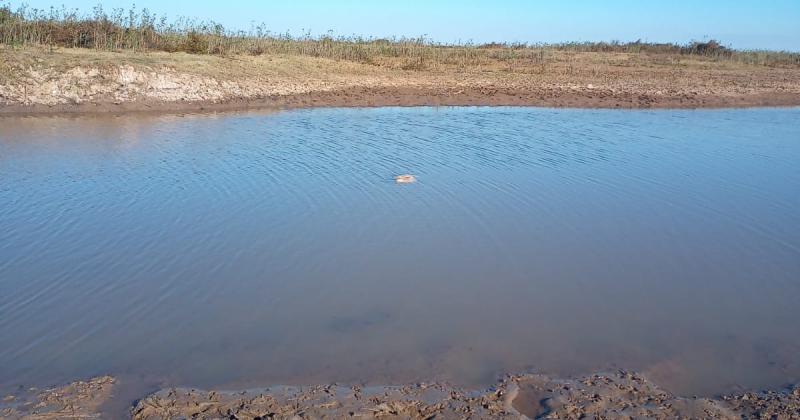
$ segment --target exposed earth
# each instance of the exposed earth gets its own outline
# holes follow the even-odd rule
[[[268,108],[451,105],[508,105],[604,108],[690,108],[800,105],[800,67],[756,65],[694,57],[666,57],[643,54],[586,52],[555,52],[542,64],[494,62],[479,65],[451,66],[412,70],[390,63],[372,64],[297,55],[219,56],[156,52],[143,53],[107,52],[76,48],[47,49],[42,47],[13,48],[0,45],[0,114],[81,113],[145,111],[188,111]]]
[[[164,389],[131,403],[127,416],[135,420],[154,419],[280,419],[353,418],[407,419],[472,419],[495,418],[522,419],[546,418],[569,419],[594,418],[621,418],[677,419],[682,418],[732,419],[752,418],[775,419],[800,419],[800,387],[775,391],[749,392],[715,398],[686,398],[674,396],[636,373],[618,371],[572,379],[556,379],[536,374],[509,375],[493,387],[483,390],[466,390],[438,383],[371,387],[332,385],[301,387],[280,386],[239,391],[211,391],[183,388]],[[105,376],[45,390],[29,389],[4,397],[0,403],[0,417],[7,419],[78,419],[115,418],[122,415],[104,411],[105,403],[114,396],[118,380]]]

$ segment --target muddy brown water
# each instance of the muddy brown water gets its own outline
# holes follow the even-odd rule
[[[352,383],[383,384],[443,380],[466,386],[484,386],[504,372],[532,371],[564,376],[617,368],[637,370],[678,394],[715,394],[741,388],[775,387],[800,380],[800,109],[616,111],[507,108],[385,108],[381,109],[333,109],[171,116],[8,117],[0,119],[0,389],[58,383],[104,373],[158,384],[232,388],[271,384]],[[415,184],[396,185],[394,175],[415,174]]]

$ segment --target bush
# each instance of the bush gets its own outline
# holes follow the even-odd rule
[[[0,6],[0,25],[2,25],[12,20],[12,13],[10,9],[6,6]]]
[[[560,51],[572,53],[595,52],[660,55],[666,57],[678,55],[690,55],[729,60],[750,64],[800,66],[800,53],[760,51],[738,51],[726,47],[716,40],[685,44],[636,42],[579,42],[552,44],[503,43],[488,43],[476,46],[471,43],[453,44],[438,43],[423,37],[416,38],[366,39],[359,37],[338,37],[331,34],[316,37],[308,33],[295,38],[289,34],[273,34],[261,25],[250,31],[229,31],[215,22],[182,18],[170,23],[166,18],[153,15],[147,9],[135,10],[113,9],[109,15],[98,5],[91,15],[82,14],[76,9],[53,8],[48,12],[23,6],[15,11],[0,0],[0,43],[10,45],[36,44],[49,46],[94,48],[100,50],[127,50],[140,51],[157,50],[171,52],[181,51],[193,54],[293,54],[373,64],[392,58],[402,68],[412,70],[435,68],[440,64],[475,65],[491,60],[514,63],[521,60],[530,63],[545,64],[545,52]]]
[[[207,52],[207,44],[197,32],[192,31],[188,33],[188,34],[181,49],[182,51],[193,54],[202,54]]]

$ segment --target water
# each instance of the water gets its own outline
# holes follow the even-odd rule
[[[638,369],[675,393],[714,394],[738,388],[774,387],[800,380],[800,109],[673,111],[612,111],[506,108],[380,109],[338,109],[214,115],[53,118],[5,118],[0,120],[0,385],[7,386],[59,383],[98,374],[111,374],[172,385],[228,387],[329,382],[384,384],[443,379],[464,386],[484,386],[504,372],[533,371],[568,376],[613,368]],[[395,185],[393,175],[416,174],[417,184]]]

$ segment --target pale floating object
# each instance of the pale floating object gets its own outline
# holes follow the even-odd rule
[[[399,175],[394,178],[396,183],[401,184],[406,184],[415,183],[417,178],[413,175],[407,174],[403,174],[405,175]]]

